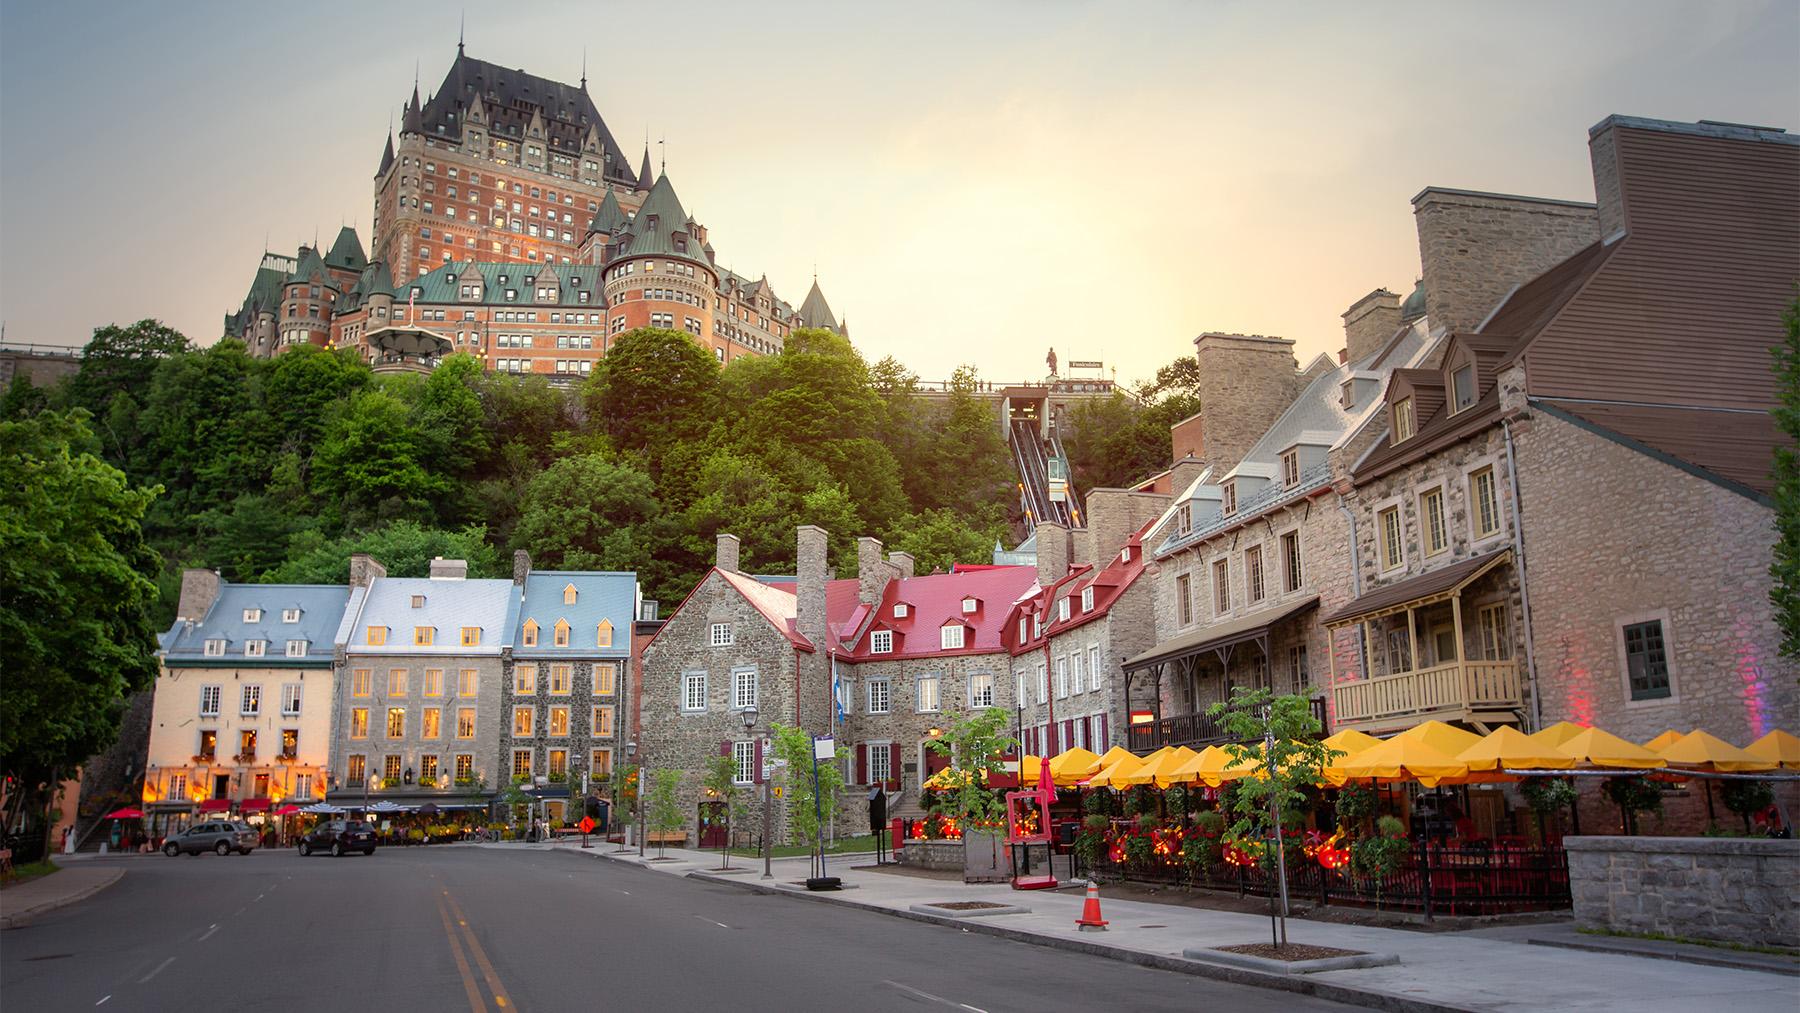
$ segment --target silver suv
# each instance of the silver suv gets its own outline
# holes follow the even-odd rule
[[[196,855],[209,850],[222,856],[235,852],[248,855],[260,841],[257,832],[246,824],[227,821],[210,821],[198,824],[168,838],[162,849],[165,854],[171,857],[184,853]]]

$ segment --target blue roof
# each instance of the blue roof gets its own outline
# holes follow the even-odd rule
[[[344,614],[350,590],[342,585],[227,584],[222,585],[218,598],[199,622],[179,621],[159,638],[168,662],[237,665],[330,665],[333,659],[334,637]],[[204,651],[207,641],[223,640],[225,653],[208,657]],[[305,655],[290,657],[287,653],[288,641],[306,641]],[[260,657],[247,654],[247,644],[261,640],[265,651]],[[286,621],[292,610],[299,610],[293,622]],[[246,622],[246,614],[256,617]]]
[[[450,655],[498,654],[509,642],[517,606],[517,589],[511,580],[493,579],[395,578],[382,577],[372,581],[360,616],[348,630],[347,649],[354,653]],[[388,627],[385,645],[371,647],[367,642],[367,629],[372,626]],[[414,627],[432,627],[435,631],[430,646],[414,645]],[[460,633],[463,626],[480,629],[479,645],[462,646]],[[413,605],[415,595],[421,599],[418,608]]]
[[[636,573],[597,571],[532,571],[527,575],[522,603],[511,638],[515,657],[601,656],[625,657],[630,655],[631,634],[637,609],[638,587]],[[523,624],[534,620],[540,628],[537,647],[524,647]],[[570,625],[569,646],[556,648],[553,630],[560,619]],[[611,623],[612,645],[605,647],[598,646],[598,632],[601,622]],[[565,590],[572,585],[577,595],[574,604],[565,604]]]

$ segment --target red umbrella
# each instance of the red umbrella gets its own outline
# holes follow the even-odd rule
[[[125,819],[142,818],[144,813],[136,808],[124,807],[107,814],[104,818],[113,819]]]
[[[298,805],[288,804],[275,811],[275,815],[282,816],[292,815],[301,812],[301,808]]]

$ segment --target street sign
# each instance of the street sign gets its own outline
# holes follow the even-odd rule
[[[833,737],[827,736],[813,739],[814,755],[815,760],[829,760],[835,758],[835,741]]]
[[[584,817],[578,825],[579,828],[584,835],[592,833],[596,825],[595,821],[590,817]]]

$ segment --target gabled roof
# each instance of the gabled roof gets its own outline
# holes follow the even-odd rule
[[[351,653],[456,655],[496,654],[509,643],[516,621],[519,598],[512,580],[404,578],[377,577],[372,583],[357,627],[351,630],[347,648]],[[467,648],[460,644],[460,628],[468,625],[481,628],[481,645]],[[436,628],[432,646],[414,646],[413,629],[422,625]],[[389,628],[386,645],[370,646],[367,642],[367,627],[382,626]],[[410,606],[413,595],[425,596],[421,608]]]
[[[813,652],[816,648],[796,628],[797,598],[792,591],[756,579],[743,574],[714,568],[708,576],[715,574],[736,591],[762,615],[798,649]]]
[[[294,270],[285,279],[285,283],[306,283],[316,280],[327,287],[337,289],[336,284],[331,278],[323,261],[316,250],[311,247],[303,247],[303,252]]]
[[[627,219],[610,184],[587,230],[588,234],[611,235],[626,223]]]
[[[1626,405],[1533,398],[1532,404],[1594,433],[1753,498],[1772,501],[1774,485],[1770,448],[1786,441],[1771,413],[1670,405]]]
[[[210,664],[240,666],[329,665],[333,659],[335,634],[345,613],[350,588],[339,585],[223,584],[217,600],[198,622],[178,621],[160,638],[168,665]],[[303,658],[286,657],[286,643],[290,640],[304,640],[309,645]],[[206,640],[225,640],[224,656],[208,658],[203,654]],[[253,639],[267,644],[264,656],[248,657],[245,644]],[[284,609],[300,609],[298,622],[283,622]],[[243,621],[246,609],[260,610],[260,618],[252,623]]]
[[[991,653],[1007,650],[1002,637],[1012,603],[1035,582],[1035,569],[1019,565],[963,570],[887,581],[879,604],[860,628],[843,629],[847,643],[841,655],[859,661]],[[913,635],[904,641],[897,637],[894,652],[875,655],[869,653],[869,631],[886,628]],[[938,630],[954,621],[968,629],[962,650],[942,650]],[[973,614],[962,613],[962,600],[971,596],[982,600],[982,606]],[[897,601],[910,605],[906,619],[893,619],[892,608]],[[853,597],[840,614],[847,620],[855,610],[856,601]],[[836,582],[856,588],[856,580]]]
[[[1112,550],[1104,566],[1077,568],[1063,579],[1020,602],[1008,613],[1005,638],[1014,655],[1041,649],[1045,641],[1104,617],[1143,573],[1147,561],[1143,541],[1156,522],[1151,522],[1132,535],[1124,545]],[[1018,620],[1020,616],[1043,618],[1043,632],[1039,636],[1036,622],[1028,624],[1029,634],[1023,641],[1018,636]],[[1091,587],[1095,604],[1090,612],[1082,609],[1082,594]],[[1070,617],[1060,621],[1058,602],[1070,600]]]
[[[600,309],[605,307],[601,267],[596,265],[461,261],[440,266],[401,285],[395,286],[393,295],[404,302],[415,287],[419,289],[418,302],[528,308],[549,306]],[[557,281],[557,296],[554,302],[538,302],[535,280],[546,273]],[[482,281],[481,300],[463,300],[460,294],[461,285],[471,283],[477,275]],[[589,293],[589,301],[582,302],[579,295],[584,292]],[[515,298],[507,300],[507,290],[515,292]]]
[[[527,575],[511,643],[517,657],[550,657],[576,655],[625,656],[630,655],[630,629],[636,615],[637,581],[635,573],[603,571],[532,571]],[[556,648],[553,637],[540,636],[537,647],[526,647],[520,633],[529,620],[535,620],[541,629],[551,630],[559,619],[568,621],[571,631],[569,646]],[[596,643],[600,623],[609,622],[613,631],[612,645],[603,648]],[[565,604],[565,589],[572,585],[576,590],[576,603]]]

